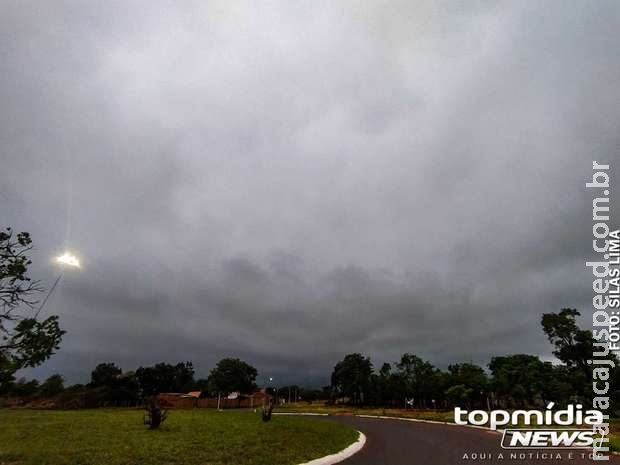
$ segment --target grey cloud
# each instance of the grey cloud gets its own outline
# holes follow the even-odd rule
[[[0,173],[0,216],[5,223],[32,233],[37,245],[33,274],[51,284],[56,275],[49,258],[67,246],[82,255],[84,270],[65,276],[47,311],[59,313],[67,332],[61,351],[44,366],[26,373],[42,376],[59,370],[73,381],[84,381],[95,362],[114,360],[127,369],[161,360],[192,360],[202,375],[223,355],[243,356],[266,372],[293,381],[325,383],[332,365],[348,351],[363,351],[379,362],[396,359],[403,351],[417,352],[440,365],[470,359],[485,364],[492,354],[527,351],[550,357],[550,348],[539,328],[540,313],[569,305],[588,309],[591,287],[585,262],[590,256],[592,192],[585,188],[593,159],[612,162],[612,182],[620,177],[616,160],[619,143],[620,63],[616,58],[620,13],[617,2],[405,2],[277,3],[261,6],[236,2],[109,2],[98,4],[59,1],[51,3],[4,2],[0,8],[0,137],[3,155]],[[613,187],[612,221],[620,211]]]

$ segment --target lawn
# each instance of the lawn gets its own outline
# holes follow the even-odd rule
[[[62,411],[23,410],[0,410],[0,465],[230,465],[289,465],[303,462],[342,450],[357,439],[358,433],[354,430],[334,423],[298,417],[274,416],[270,422],[263,423],[259,413],[231,410],[220,412],[208,409],[170,411],[169,417],[160,430],[149,431],[143,424],[143,411],[130,409],[109,409]]]

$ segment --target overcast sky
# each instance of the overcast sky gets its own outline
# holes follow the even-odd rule
[[[50,287],[58,272],[51,258],[67,248],[80,256],[84,268],[66,273],[44,313],[60,315],[65,335],[60,352],[41,367],[21,374],[42,377],[59,371],[71,382],[86,382],[95,364],[111,360],[126,370],[161,361],[193,360],[198,376],[206,376],[218,358],[241,357],[259,368],[259,385],[270,375],[282,382],[327,383],[333,365],[347,353],[358,351],[371,356],[376,366],[410,351],[440,366],[470,360],[485,365],[492,355],[525,352],[549,358],[552,350],[540,328],[540,314],[569,306],[591,312],[592,278],[585,265],[591,246],[591,192],[586,188],[593,161],[612,161],[612,221],[618,223],[620,170],[620,3],[613,1],[414,2],[283,2],[19,1],[0,2],[0,218],[4,225],[31,232],[36,245],[32,275]]]

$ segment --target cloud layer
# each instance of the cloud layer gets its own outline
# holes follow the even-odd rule
[[[593,160],[612,162],[612,183],[620,179],[620,64],[617,54],[620,8],[617,2],[323,2],[183,2],[14,2],[0,5],[0,133],[0,212],[3,223],[31,233],[37,245],[33,274],[51,284],[55,273],[49,258],[66,247],[80,254],[85,269],[65,276],[46,311],[60,314],[67,333],[60,353],[28,376],[62,372],[72,381],[85,381],[96,362],[115,361],[126,369],[163,360],[192,360],[202,376],[223,356],[237,355],[255,364],[263,376],[321,385],[327,381],[332,365],[347,352],[362,351],[378,362],[393,360],[408,350],[440,364],[469,360],[485,364],[493,353],[527,352],[549,357],[551,350],[539,327],[540,313],[571,305],[588,311],[592,285],[585,262],[590,255],[592,193],[585,188]],[[612,185],[612,220],[617,222],[620,202]]]

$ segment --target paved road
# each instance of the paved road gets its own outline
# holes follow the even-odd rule
[[[505,450],[500,447],[501,434],[473,428],[396,420],[365,418],[346,416],[321,417],[318,421],[333,421],[354,427],[366,435],[367,441],[363,449],[352,457],[342,462],[343,465],[456,465],[474,463],[520,465],[565,464],[579,465],[587,463],[591,465],[605,463],[620,464],[618,457],[611,457],[609,463],[580,458],[584,450],[572,450],[572,459],[567,450],[544,451],[536,450]],[[548,457],[561,453],[561,459]],[[479,454],[477,459],[472,459],[472,453]],[[486,454],[486,459],[480,459],[480,454]],[[466,452],[471,459],[463,459]],[[511,452],[516,453],[517,457],[510,457]],[[519,457],[521,453],[526,454],[525,458]],[[533,458],[528,457],[530,453],[534,454]],[[503,459],[497,455],[503,453]]]

